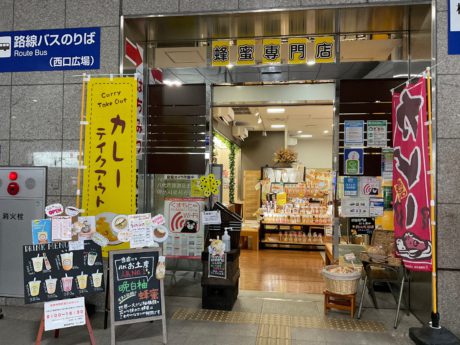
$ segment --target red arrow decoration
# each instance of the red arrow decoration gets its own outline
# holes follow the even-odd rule
[[[138,45],[133,43],[127,38],[126,37],[125,46],[125,57],[130,61],[137,67],[138,66],[143,62],[143,58],[140,52]]]

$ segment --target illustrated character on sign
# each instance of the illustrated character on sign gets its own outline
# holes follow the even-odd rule
[[[407,231],[402,238],[396,239],[397,248],[399,255],[405,258],[414,259],[423,259],[430,258],[432,254],[432,246],[430,242],[419,238],[413,233]]]
[[[197,233],[198,231],[197,226],[197,222],[196,222],[192,220],[186,220],[185,224],[181,231],[181,233]]]

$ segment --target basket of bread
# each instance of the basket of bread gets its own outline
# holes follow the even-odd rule
[[[355,267],[344,266],[336,265],[328,265],[322,270],[322,274],[326,285],[326,290],[336,294],[346,295],[351,294],[355,294],[357,290],[358,284],[361,277],[361,268]]]

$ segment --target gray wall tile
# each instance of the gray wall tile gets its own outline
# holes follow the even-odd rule
[[[439,181],[437,195],[438,202],[443,203],[454,203],[458,202],[458,192],[460,189],[460,171],[458,168],[458,163],[460,160],[460,139],[440,139],[437,141],[438,149],[438,154],[437,158],[438,168],[437,181]]]
[[[63,139],[79,139],[80,118],[81,106],[81,93],[82,87],[78,84],[69,84],[64,86],[64,104],[63,127]]]
[[[280,1],[272,0],[239,0],[239,8],[242,9],[249,9],[272,8],[278,8],[299,7],[300,5],[300,0],[278,0]]]
[[[458,244],[460,241],[460,233],[455,225],[460,223],[460,213],[458,212],[459,204],[452,205],[444,204],[438,204],[438,213],[437,217],[438,221],[438,246],[439,250],[438,261],[438,266],[442,268],[460,268],[460,252],[458,249]]]
[[[10,106],[11,86],[0,86],[0,105],[1,103],[0,110],[0,139],[9,139],[10,119]]]
[[[457,336],[460,337],[460,320],[458,312],[458,302],[460,299],[460,289],[458,288],[460,285],[460,272],[444,271],[438,271],[438,289],[439,311],[441,318],[442,326],[447,328]]]
[[[48,71],[44,72],[19,72],[13,73],[12,84],[15,85],[19,85],[42,84],[59,84],[63,83],[63,71]]]
[[[212,1],[200,0],[180,0],[179,8],[180,12],[198,12],[215,11],[230,10],[234,10],[238,9],[238,0],[216,0]]]
[[[170,13],[179,12],[179,0],[158,0],[154,1],[148,0],[123,0],[123,5],[122,7],[123,15],[140,15],[155,14]]]
[[[66,27],[78,27],[101,26],[119,26],[119,0],[66,0]]]
[[[0,140],[0,165],[3,166],[9,165],[9,141],[7,140]]]
[[[439,75],[437,81],[437,111],[438,127],[437,134],[438,138],[460,138],[460,101],[457,97],[453,97],[452,90],[460,90],[460,75]]]
[[[447,11],[448,7],[448,0],[436,0],[436,9],[438,12],[443,11]]]
[[[61,203],[61,197],[59,196],[47,196],[46,199],[46,205],[50,205],[56,203]]]
[[[13,29],[13,5],[14,1],[12,0],[4,0],[0,1],[0,31],[12,31]]]
[[[34,86],[13,86],[12,91],[11,131],[11,139],[62,139],[62,116],[63,94],[63,85],[36,85]]]
[[[65,154],[63,159],[62,174],[62,189],[61,194],[67,196],[71,196],[75,198],[77,188],[78,160],[79,140],[66,140],[63,144],[63,153]]]
[[[90,70],[64,71],[64,83],[73,83],[80,84],[82,80],[81,77],[72,77],[76,75],[81,75],[85,72],[88,74],[107,74],[112,73],[114,74],[119,73],[119,27],[103,27],[101,30],[101,41],[100,64],[101,68],[98,70]]]
[[[12,73],[0,73],[0,85],[11,85],[12,75]]]
[[[15,0],[14,11],[14,30],[32,30],[52,28],[63,28],[65,25],[65,1],[61,0]]]
[[[48,166],[48,172],[47,195],[60,195],[61,187],[61,166],[62,156],[61,152],[62,142],[61,140],[14,140],[10,142],[11,147],[10,158],[10,165],[17,165],[40,166]]]
[[[447,12],[439,12],[437,15],[437,20],[436,24],[437,30],[437,37],[436,41],[437,47],[437,60],[439,64],[437,70],[438,75],[443,74],[455,74],[459,73],[460,69],[460,60],[458,55],[448,55],[447,52],[448,47],[447,36],[448,25],[447,16]]]
[[[365,3],[368,1],[366,0],[301,0],[301,5],[304,6],[321,6],[321,7],[329,5],[337,5],[356,4],[360,4]]]

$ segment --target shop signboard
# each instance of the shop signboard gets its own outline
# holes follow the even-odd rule
[[[358,196],[359,186],[359,178],[357,177],[344,177],[344,196]]]
[[[448,55],[460,55],[460,0],[449,0],[448,7]]]
[[[35,245],[23,245],[24,288],[26,304],[71,298],[104,291],[103,276],[103,268],[101,252],[101,248],[91,240],[84,241],[84,249],[71,251],[70,252],[68,242],[59,242]]]
[[[367,120],[367,147],[387,147],[387,120]]]
[[[400,93],[394,93],[392,105],[393,111],[393,140],[394,144],[393,173],[393,200],[395,237],[398,254],[402,259],[406,268],[415,271],[432,271],[432,249],[430,219],[430,207],[431,201],[429,168],[428,135],[426,105],[426,82],[424,78],[420,78],[416,83],[404,88]]]
[[[85,300],[84,296],[76,298],[54,301],[44,303],[44,322],[45,331],[67,328],[77,326],[85,325],[86,321]]]
[[[99,27],[91,27],[89,28],[81,28],[61,29],[0,32],[0,72],[20,72],[43,71],[78,70],[91,70],[100,68],[100,55],[101,31]]]
[[[317,63],[335,63],[335,40],[334,36],[324,36],[322,37],[314,37],[315,61]]]
[[[212,52],[211,65],[219,67],[220,66],[226,66],[230,64],[230,41],[226,40],[219,40],[215,41],[212,41]]]
[[[254,65],[256,62],[255,57],[256,47],[256,43],[255,39],[240,39],[238,40],[237,41],[237,59],[236,64],[239,65]]]
[[[364,120],[344,120],[344,145],[348,147],[353,146],[363,146],[364,142]]]
[[[262,45],[262,64],[280,64],[281,62],[281,39],[277,38],[273,38],[269,39],[264,39]]]
[[[165,307],[164,288],[163,281],[156,278],[155,274],[161,250],[158,248],[151,248],[147,249],[137,249],[114,251],[109,252],[110,276],[110,303],[111,325],[111,344],[115,344],[115,327],[121,325],[149,321],[162,320],[163,328],[163,342],[166,343],[166,330]]]
[[[166,225],[170,230],[170,235],[166,241],[165,252],[166,256],[185,257],[200,257],[204,246],[204,226],[201,219],[201,214],[205,207],[205,199],[201,198],[165,198],[165,211]]]
[[[362,175],[364,170],[364,150],[361,148],[344,148],[344,175]]]
[[[375,228],[375,218],[369,217],[361,217],[359,218],[350,218],[350,230],[352,233],[361,234],[365,234],[372,235],[373,232]]]
[[[288,38],[288,63],[291,64],[305,64],[307,61],[307,39],[305,38]]]
[[[118,214],[134,214],[136,210],[136,154],[137,80],[131,77],[119,78],[92,78],[88,83],[86,113],[88,124],[85,129],[84,178],[82,193],[82,204],[86,214],[95,215],[97,231],[109,240],[109,246],[103,248],[104,256],[107,256],[107,250],[129,248],[129,244],[118,241],[116,234],[110,226],[113,218]]]

